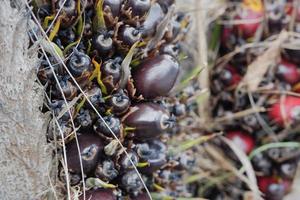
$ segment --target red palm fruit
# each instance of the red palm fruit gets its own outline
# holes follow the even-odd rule
[[[227,86],[231,86],[236,85],[240,82],[242,78],[241,76],[234,67],[229,65],[230,66],[225,67],[222,71],[220,75],[220,79],[221,79],[223,84]]]
[[[86,192],[85,199],[88,200],[117,200],[117,196],[114,194],[112,190],[106,189],[99,189],[95,190],[90,190]],[[84,196],[82,194],[79,198],[79,200],[84,200]]]
[[[242,8],[235,18],[236,20],[240,20],[244,21],[242,22],[236,26],[236,28],[239,34],[245,39],[246,39],[250,38],[254,36],[257,30],[261,24],[261,20],[264,14],[262,8],[253,8],[252,6],[246,5],[242,7]]]
[[[272,183],[277,183],[278,181],[275,177],[269,176],[261,176],[263,177],[258,177],[257,182],[258,182],[258,186],[260,190],[262,193],[266,193],[268,189],[268,186]]]
[[[283,126],[286,123],[290,124],[300,119],[300,99],[299,97],[287,96],[282,100],[283,101],[279,100],[274,104],[273,104],[268,113],[269,118],[275,121],[279,126]]]
[[[300,73],[296,65],[288,61],[284,60],[283,60],[279,63],[277,71],[277,76],[284,81],[290,84],[294,84],[300,81]]]
[[[300,51],[298,45],[294,46],[296,47],[290,48],[283,48],[283,56],[288,60],[294,63],[299,65],[300,63]]]
[[[285,179],[281,179],[276,177],[270,176],[261,176],[263,177],[258,177],[258,186],[261,192],[265,194],[266,195],[265,198],[267,200],[282,200],[285,193],[286,194],[290,189],[291,185],[291,181]]]
[[[255,145],[255,143],[254,138],[250,135],[244,132],[240,131],[231,131],[227,133],[226,137],[231,140],[247,154],[249,154],[253,149]]]

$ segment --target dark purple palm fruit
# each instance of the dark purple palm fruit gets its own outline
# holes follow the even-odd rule
[[[104,119],[98,119],[95,123],[93,129],[94,127],[94,130],[98,135],[110,138],[114,138],[113,133],[112,135],[111,131],[119,138],[121,134],[122,126],[120,121],[119,118],[117,118],[113,116],[106,116],[102,118]]]
[[[137,153],[141,160],[141,162],[147,162],[149,166],[140,168],[140,172],[147,174],[151,174],[160,168],[167,163],[166,148],[165,144],[158,140],[154,140],[146,143],[137,144]]]
[[[172,108],[172,114],[173,114],[177,117],[182,117],[186,115],[187,111],[187,106],[184,104],[180,103],[176,103]]]
[[[68,77],[65,76],[60,80],[58,84],[56,84],[52,91],[51,90],[53,96],[56,98],[61,99],[63,99],[63,96],[61,92],[63,92],[64,96],[67,100],[72,100],[77,94],[77,87],[74,85],[72,83],[69,79],[68,81]]]
[[[111,95],[111,96],[108,101],[108,103],[111,109],[111,112],[115,114],[116,115],[121,115],[125,113],[129,108],[131,103],[130,99],[127,94],[125,94],[124,90],[120,90]]]
[[[131,8],[133,16],[138,16],[142,17],[142,16],[146,15],[149,10],[151,6],[151,0],[128,0],[128,6]]]
[[[123,0],[104,0],[103,5],[104,10],[107,10],[105,9],[109,8],[113,16],[115,17],[119,16],[120,13]]]
[[[279,164],[279,174],[280,174],[282,178],[287,179],[288,179],[292,180],[295,176],[297,168],[297,162],[293,161],[289,161],[291,162],[286,162]]]
[[[129,199],[131,200],[151,200],[148,194],[146,193],[141,193],[136,196]]]
[[[112,190],[108,189],[97,189],[95,190],[90,190],[86,192],[85,199],[84,198],[84,197],[82,194],[79,198],[79,200],[112,200],[117,200],[117,196],[114,194]]]
[[[81,77],[84,72],[91,71],[91,61],[89,56],[84,53],[80,52],[75,49],[73,54],[70,59],[67,66],[69,70],[74,77]]]
[[[91,111],[87,109],[80,109],[80,110],[76,118],[76,121],[81,128],[88,128],[92,126],[93,121],[92,117],[90,113]]]
[[[96,167],[98,161],[104,147],[103,143],[101,139],[101,138],[96,135],[88,133],[78,135],[78,140],[82,162],[83,167],[83,171],[86,175],[87,174],[91,173]],[[77,145],[75,140],[74,138],[71,142],[66,145],[67,159],[68,167],[70,171],[70,172],[80,174],[81,172],[80,159],[78,153]]]
[[[142,23],[141,28],[142,35],[144,38],[147,37],[151,37],[156,31],[157,26],[163,18],[164,17],[164,13],[162,8],[161,7],[158,3],[155,3],[151,5],[151,6],[144,22]]]
[[[195,167],[196,163],[196,158],[193,151],[187,151],[182,153],[178,156],[178,160],[179,166],[177,166],[181,169],[187,170],[191,170]]]
[[[58,9],[62,8],[62,11],[69,15],[74,15],[76,11],[76,1],[74,0],[59,0],[57,3],[57,7]]]
[[[104,159],[106,160],[103,160],[98,163],[94,173],[95,173],[95,177],[99,178],[104,181],[110,181],[117,177],[119,172],[118,171],[115,167],[115,165],[113,161],[109,159]]]
[[[265,196],[266,200],[283,200],[285,193],[285,188],[283,184],[279,183],[270,183],[267,188],[267,190],[265,194]]]
[[[71,28],[67,28],[69,29],[59,31],[58,34],[58,36],[61,41],[64,47],[65,45],[65,47],[69,44],[75,41],[76,37],[75,33],[74,32]]]
[[[300,72],[297,65],[285,60],[282,60],[279,64],[278,66],[276,75],[282,80],[292,85],[298,83],[300,80]]]
[[[147,59],[137,66],[135,71],[133,71],[132,77],[134,81],[134,84],[138,94],[143,96],[146,99],[152,99],[157,97],[166,96],[171,90],[175,84],[179,73],[179,64],[176,59],[169,55],[159,55],[152,58]]]
[[[60,117],[60,119],[58,119],[62,122],[68,122],[70,120],[70,116],[68,111],[67,111],[63,113],[61,112],[68,107],[66,106],[68,105],[66,105],[64,100],[53,100],[55,101],[51,102],[49,106],[53,112],[56,117]],[[75,111],[74,107],[70,107],[72,108],[69,108],[69,110],[72,116],[75,112]],[[69,101],[68,103],[70,103]],[[61,115],[63,116],[60,116]]]
[[[260,153],[256,155],[255,155],[252,160],[252,164],[254,168],[257,173],[261,173],[259,174],[265,176],[270,176],[272,172],[272,163],[264,154]]]
[[[100,31],[99,33],[94,36],[93,41],[93,45],[96,50],[97,50],[100,57],[105,58],[113,49],[113,40],[112,38],[113,32],[109,31]]]
[[[272,148],[268,150],[267,149],[266,153],[269,158],[273,161],[277,162],[281,157],[281,152],[280,148]]]
[[[160,49],[160,54],[167,54],[175,58],[178,57],[180,48],[179,44],[175,43],[176,44],[167,44],[163,45]]]
[[[135,170],[129,170],[124,173],[121,178],[121,182],[120,187],[128,192],[133,194],[137,194],[141,192],[143,188],[143,185],[141,180],[139,176]]]
[[[37,75],[42,84],[50,83],[51,84],[56,84],[53,72],[52,71],[51,67],[48,62],[47,60],[42,60],[40,66],[39,70]],[[56,75],[63,75],[63,73],[61,69],[61,65],[55,64],[56,62],[54,57],[50,57],[49,59],[53,69]]]
[[[118,163],[122,170],[125,171],[129,169],[133,169],[135,167],[131,164],[133,163],[136,167],[137,166],[139,161],[139,157],[138,157],[137,153],[131,150],[127,151],[127,154],[123,153],[122,156],[121,154],[118,160]]]
[[[116,88],[118,83],[119,83],[121,76],[121,68],[122,58],[120,57],[115,57],[114,59],[110,59],[104,62],[101,67],[101,71],[103,79],[103,82],[106,86],[109,91],[110,91]]]
[[[131,46],[135,43],[141,39],[141,35],[140,30],[139,30],[136,28],[128,25],[124,25],[126,26],[121,27],[118,35],[118,39],[123,42],[121,43],[125,45]]]
[[[85,107],[91,109],[92,109],[92,106],[89,104],[91,103],[97,110],[98,112],[103,113],[104,111],[105,110],[103,105],[105,102],[102,96],[102,92],[100,88],[97,86],[92,86],[91,89],[86,92],[86,96],[87,95],[90,102],[86,101],[85,103]]]
[[[168,112],[168,111],[158,104],[152,103],[139,103],[130,109],[129,113],[126,117],[125,115],[124,123],[128,126],[134,128],[134,139],[141,140],[153,139],[159,136],[164,132],[170,129],[174,125],[174,121],[170,116]]]
[[[56,4],[56,8],[58,11],[61,7],[62,13],[62,17],[63,15],[61,22],[61,27],[63,28],[67,28],[74,24],[76,22],[77,10],[77,5],[76,0],[59,0]]]

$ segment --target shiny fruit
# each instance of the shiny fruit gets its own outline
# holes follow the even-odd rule
[[[111,131],[118,137],[120,137],[121,131],[121,124],[120,119],[112,116],[106,116],[102,118],[104,119],[99,119],[95,122],[94,126],[94,130],[99,136],[103,135],[110,138],[114,138],[113,133],[112,135]]]
[[[83,73],[83,72],[91,70],[91,61],[88,55],[87,55],[83,53],[78,51],[74,51],[74,52],[69,61],[67,66],[70,72],[71,72],[73,76],[78,77],[82,75]]]
[[[242,78],[241,76],[233,66],[228,66],[224,68],[221,72],[219,76],[220,79],[225,86],[232,86],[236,85],[240,82]]]
[[[140,103],[133,107],[131,112],[130,110],[128,115],[127,115],[124,121],[126,125],[135,129],[134,131],[135,139],[151,139],[159,136],[165,131],[172,127],[174,122],[171,119],[169,114],[166,109],[159,105],[154,103]]]
[[[86,174],[88,174],[94,170],[104,147],[102,140],[97,135],[86,133],[87,134],[78,135],[78,141],[80,150],[81,160],[82,158],[83,172]],[[74,138],[71,142],[66,145],[67,159],[68,166],[70,171],[76,173],[81,174],[80,159],[78,153],[77,144]]]
[[[142,23],[141,28],[142,33],[143,37],[150,37],[155,33],[157,26],[162,19],[163,19],[164,15],[164,13],[161,7],[158,3],[154,3],[151,7],[148,13],[144,22]]]
[[[135,43],[140,40],[141,36],[141,34],[139,30],[133,27],[127,25],[127,26],[122,27],[119,34],[118,35],[120,41],[122,41],[122,43],[126,45],[131,46]]]
[[[130,171],[126,171],[124,175],[122,176],[121,181],[121,187],[124,189],[128,192],[132,193],[136,193],[140,192],[143,188],[143,185],[141,180],[139,176],[135,170],[128,170]]]
[[[129,6],[131,7],[133,15],[136,16],[144,16],[149,10],[151,6],[151,1],[149,0],[129,0],[128,3]]]
[[[101,33],[95,36],[93,40],[93,43],[94,47],[98,52],[101,57],[103,57],[107,55],[113,48],[113,38],[112,40],[111,35],[112,34],[104,32],[106,33]]]
[[[269,176],[265,176],[261,177],[258,177],[258,186],[261,192],[265,194],[265,199],[268,200],[282,200],[284,196],[289,190],[291,186],[291,182],[287,180]]]
[[[104,0],[103,5],[104,10],[107,7],[109,7],[111,12],[112,13],[114,17],[119,16],[119,14],[121,9],[122,1],[124,0]]]
[[[101,71],[103,75],[103,77],[107,77],[111,76],[112,78],[113,84],[115,85],[119,82],[121,75],[121,66],[122,58],[120,57],[116,57],[116,58],[105,61],[101,67]]]
[[[99,178],[104,181],[110,181],[117,177],[118,175],[118,171],[116,169],[113,161],[106,159],[108,160],[104,160],[98,163],[96,168],[95,171],[95,175],[98,179]]]
[[[261,21],[263,16],[263,12],[261,11],[256,11],[250,8],[243,7],[235,18],[237,20],[242,20],[244,21],[237,25],[236,24],[236,28],[240,36],[241,36],[245,39],[247,39],[253,37],[254,37],[255,34],[257,30],[261,24]]]
[[[254,138],[250,135],[244,132],[240,131],[231,131],[227,133],[226,137],[233,141],[233,143],[234,143],[240,148],[247,154],[249,154],[253,149],[255,145],[255,142]]]
[[[179,73],[179,64],[176,59],[169,55],[161,55],[148,59],[147,59],[140,64],[133,73],[134,84],[137,90],[138,94],[143,96],[146,99],[152,99],[156,97],[165,96],[169,93],[175,84]]]
[[[159,169],[164,165],[167,163],[166,151],[166,147],[165,144],[158,140],[153,140],[153,141],[146,143],[138,144],[137,147],[137,153],[140,158],[142,162],[146,162],[150,165],[139,169],[142,173],[151,174],[155,171]]]
[[[257,154],[256,154],[251,161],[252,161],[253,168],[258,172],[264,174],[262,175],[267,176],[271,175],[272,171],[272,163],[270,159],[268,157],[261,153]]]
[[[284,178],[289,179],[293,179],[295,176],[297,168],[297,162],[284,162],[286,163],[282,163],[279,165],[279,169],[280,175]]]
[[[285,123],[292,124],[300,120],[300,99],[299,97],[287,96],[282,99],[282,102],[279,98],[278,101],[272,105],[268,113],[269,118],[274,121],[280,126],[283,126]]]
[[[124,113],[128,110],[131,103],[129,98],[125,93],[123,90],[120,90],[113,94],[109,100],[109,105],[111,106],[112,112],[113,113],[116,115],[120,115]]]
[[[292,85],[300,81],[300,73],[298,69],[297,65],[294,64],[285,60],[283,60],[279,63],[277,71],[277,76],[284,81]]]

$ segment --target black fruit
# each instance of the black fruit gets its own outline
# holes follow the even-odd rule
[[[148,59],[141,63],[133,73],[134,84],[137,90],[137,93],[141,95],[147,99],[152,99],[156,97],[165,96],[169,93],[175,84],[179,73],[179,64],[176,59],[169,55],[160,55],[153,58]]]
[[[134,132],[135,136],[134,138],[137,139],[151,139],[160,136],[163,132],[168,130],[169,129],[173,126],[173,122],[171,119],[169,114],[166,109],[162,108],[160,105],[152,103],[141,103],[139,104],[138,104],[132,108],[132,112],[125,118],[125,124],[130,127],[135,128]]]
[[[88,174],[94,170],[97,164],[99,157],[102,153],[103,148],[104,148],[103,144],[101,140],[97,135],[86,133],[87,134],[78,135],[78,141],[80,150],[81,160],[82,158],[83,172],[86,174]],[[77,145],[75,140],[74,138],[71,142],[66,145],[67,157],[67,161],[69,169],[71,172],[80,174],[81,172],[80,163],[80,159],[78,153]]]

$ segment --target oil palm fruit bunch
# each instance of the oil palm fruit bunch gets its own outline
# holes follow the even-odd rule
[[[190,19],[188,15],[175,11],[175,1],[131,0],[58,0],[56,1],[45,1],[41,4],[32,4],[37,18],[48,38],[44,40],[45,53],[40,55],[41,61],[37,77],[46,89],[47,102],[44,109],[52,112],[54,116],[53,122],[57,124],[58,128],[49,129],[49,142],[58,141],[63,146],[58,150],[62,153],[65,148],[65,157],[59,167],[61,181],[69,181],[71,187],[79,186],[81,195],[78,199],[151,199],[146,192],[145,187],[152,191],[158,191],[156,174],[171,162],[173,158],[169,156],[167,144],[161,139],[175,127],[177,119],[170,108],[175,106],[174,101],[170,101],[170,97],[177,98],[170,92],[176,85],[181,68],[179,60],[180,46],[184,39],[190,24]]]
[[[273,64],[263,74],[255,90],[248,86],[255,83],[257,76],[250,68],[257,70],[265,63],[257,62],[267,50],[267,47],[249,47],[256,44],[261,44],[273,37],[277,36],[286,29],[297,31],[297,12],[292,15],[293,5],[289,0],[269,1],[244,0],[240,1],[230,1],[227,11],[217,23],[221,23],[220,40],[220,48],[216,50],[218,58],[212,71],[210,85],[211,89],[212,117],[216,122],[212,128],[216,131],[223,131],[228,144],[216,139],[215,145],[220,147],[223,152],[238,169],[244,168],[244,164],[239,157],[241,153],[250,161],[257,180],[257,187],[263,194],[263,199],[272,200],[281,200],[291,191],[299,159],[299,142],[298,129],[300,100],[299,95],[299,72],[300,66],[298,60],[299,49],[297,45],[300,39],[292,34],[287,36],[279,50],[280,54],[273,58]],[[250,191],[249,185],[240,182],[239,178],[229,178],[211,187],[204,183],[202,187],[208,187],[203,193],[205,198],[214,199],[242,199],[246,197],[238,191]],[[236,153],[233,149],[233,145],[239,148],[240,152]],[[262,107],[262,111],[254,111],[257,107]],[[294,26],[290,25],[294,19]],[[246,80],[251,80],[248,85]]]

